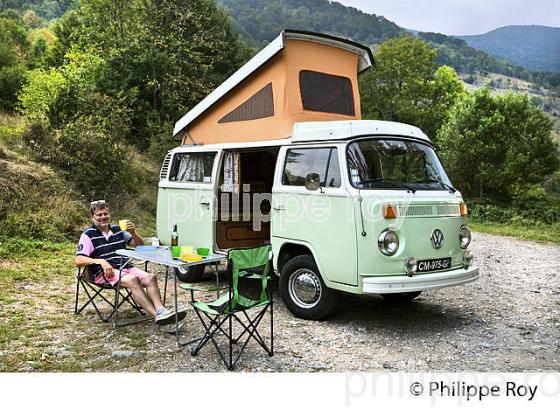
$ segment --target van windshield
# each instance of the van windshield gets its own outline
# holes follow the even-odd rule
[[[454,190],[433,149],[427,145],[417,142],[386,138],[388,139],[364,139],[349,144],[347,151],[347,157],[351,183],[356,189],[396,189],[429,190]]]

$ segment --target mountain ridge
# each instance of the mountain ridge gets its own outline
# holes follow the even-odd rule
[[[499,58],[535,71],[547,71],[560,73],[560,27],[555,27],[540,25],[509,25],[500,27],[483,34],[454,36],[463,40],[470,46],[478,49]]]
[[[363,44],[374,47],[388,39],[405,35],[416,35],[426,41],[438,52],[437,63],[451,66],[458,72],[464,74],[488,73],[492,72],[533,82],[541,86],[550,87],[560,86],[560,74],[552,74],[544,72],[531,72],[526,68],[495,57],[479,49],[470,46],[463,39],[438,33],[420,32],[403,28],[382,16],[367,13],[352,7],[346,6],[334,1],[320,0],[215,0],[229,15],[233,28],[245,38],[253,42],[257,48],[263,47],[286,28],[314,31],[344,37]]]

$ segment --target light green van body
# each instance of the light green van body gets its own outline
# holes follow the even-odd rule
[[[463,284],[479,279],[479,269],[465,262],[466,249],[460,247],[459,230],[468,223],[459,210],[463,200],[461,194],[450,190],[395,190],[355,189],[350,182],[346,153],[347,145],[360,138],[387,137],[431,144],[428,138],[417,128],[403,124],[380,121],[334,121],[318,123],[296,123],[290,139],[261,143],[239,143],[178,147],[168,153],[161,170],[157,206],[157,233],[161,243],[167,246],[173,224],[177,224],[180,244],[204,247],[212,246],[216,252],[228,250],[216,248],[216,221],[219,172],[226,151],[273,146],[279,148],[272,192],[270,243],[272,247],[274,269],[279,275],[287,261],[301,252],[312,255],[325,285],[329,288],[357,294],[412,292]],[[284,186],[282,182],[287,150],[295,148],[318,148],[322,147],[337,148],[341,179],[341,187],[325,187],[312,191],[303,186]],[[199,183],[169,181],[168,174],[174,155],[180,152],[216,152],[211,180]],[[404,263],[410,256],[419,261],[451,257],[450,268],[430,272],[409,274]],[[378,237],[387,229],[397,233],[399,240],[398,251],[392,256],[383,255],[378,246]],[[383,205],[392,204],[398,210],[396,219],[384,219],[382,212]],[[442,231],[444,240],[440,248],[434,246],[432,239],[435,230]]]

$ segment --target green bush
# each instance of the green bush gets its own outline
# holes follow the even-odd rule
[[[469,203],[469,207],[470,215],[473,220],[482,222],[505,223],[509,222],[515,216],[515,212],[513,209],[504,207],[489,203],[478,203]]]
[[[540,184],[544,177],[558,170],[560,164],[558,146],[551,138],[552,122],[544,112],[532,104],[526,95],[507,94],[493,96],[487,88],[462,96],[450,112],[446,123],[441,127],[437,141],[440,156],[449,176],[457,188],[467,197],[492,197],[495,202],[527,196],[542,196],[543,191],[535,190],[535,185]]]
[[[14,111],[17,100],[16,96],[19,91],[25,82],[25,68],[19,64],[16,65],[0,67],[0,109],[5,110]]]
[[[122,144],[116,143],[106,128],[92,117],[81,117],[66,125],[62,129],[53,131],[53,139],[52,152],[50,152],[50,162],[63,170],[68,178],[87,199],[105,197],[111,194],[136,191],[134,175],[128,169],[126,148]]]
[[[560,194],[560,171],[558,171],[546,178],[544,182],[543,183],[543,187],[546,193],[551,194]]]
[[[476,222],[494,223],[503,224],[521,224],[530,225],[534,223],[549,224],[560,224],[560,200],[546,197],[526,199],[516,199],[509,203],[495,203],[488,199],[475,200],[468,202],[470,217]]]
[[[59,68],[48,71],[34,70],[29,73],[29,82],[24,88],[20,96],[21,109],[31,123],[24,135],[24,139],[32,150],[36,160],[55,166],[60,169],[86,199],[105,197],[110,193],[135,192],[137,188],[135,175],[128,166],[124,136],[130,133],[131,121],[130,110],[116,97],[111,97],[97,91],[95,86],[97,75],[105,69],[104,60],[94,55],[78,51],[68,54],[68,63]]]
[[[526,219],[542,222],[548,224],[560,224],[560,200],[555,200],[544,198],[539,199],[523,200],[517,200],[513,202],[513,206],[522,217]]]

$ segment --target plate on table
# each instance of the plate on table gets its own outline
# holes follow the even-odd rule
[[[182,254],[179,259],[186,262],[196,262],[201,261],[205,258],[204,257],[199,255],[193,254]]]
[[[157,250],[158,249],[156,246],[140,245],[141,246],[136,246],[135,250],[138,252],[152,252]]]

